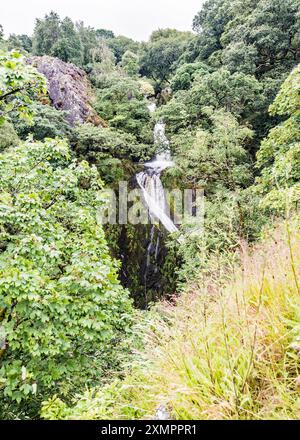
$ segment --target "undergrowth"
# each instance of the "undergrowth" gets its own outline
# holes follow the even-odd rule
[[[162,406],[176,419],[294,419],[300,417],[300,254],[299,217],[275,227],[262,242],[251,249],[245,243],[240,246],[239,264],[220,264],[217,257],[213,258],[215,270],[209,275],[202,274],[176,301],[176,305],[168,303],[160,304],[159,319],[156,315],[148,325],[146,351],[136,355],[136,364],[122,380],[117,380],[101,389],[87,390],[83,396],[77,396],[71,408],[55,397],[43,405],[42,418],[54,419],[152,419],[158,407]]]

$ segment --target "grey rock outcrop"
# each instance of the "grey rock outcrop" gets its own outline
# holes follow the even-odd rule
[[[63,110],[68,112],[66,119],[69,124],[73,127],[76,123],[91,122],[97,125],[101,125],[102,121],[96,114],[91,105],[92,97],[92,90],[89,81],[85,72],[73,64],[64,62],[59,59],[48,56],[39,57],[35,56],[28,59],[27,62],[37,68],[37,70],[45,76],[47,80],[49,97],[53,106],[59,110]]]

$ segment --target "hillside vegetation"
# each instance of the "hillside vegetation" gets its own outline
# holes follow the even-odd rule
[[[117,381],[97,391],[86,392],[70,409],[55,397],[45,404],[42,413],[46,418],[103,419],[152,419],[159,407],[165,408],[174,419],[289,419],[299,418],[299,375],[300,273],[299,218],[294,218],[269,231],[263,241],[251,249],[243,242],[238,258],[239,262],[233,264],[228,257],[226,265],[215,256],[210,274],[202,274],[176,301],[176,305],[162,302],[155,318],[148,321],[148,331],[146,337],[146,351],[141,355],[136,355],[135,364],[128,376],[122,381]]]
[[[191,31],[184,32],[169,28],[154,30],[147,42],[138,42],[101,27],[95,28],[52,12],[36,20],[32,35],[10,35],[7,39],[0,28],[0,419],[145,419],[164,417],[174,419],[298,419],[300,400],[300,249],[299,236],[300,164],[300,0],[207,0],[191,22]],[[190,191],[193,201],[198,190],[205,192],[204,225],[199,226],[195,203],[180,225],[170,234],[163,226],[116,221],[105,224],[100,220],[109,207],[109,193],[120,194],[120,182],[126,182],[129,191],[138,187],[137,175],[149,160],[164,152],[171,156],[173,165],[157,173],[159,189]],[[168,139],[158,140],[156,131],[164,130]],[[177,201],[171,200],[171,209],[175,211]]]

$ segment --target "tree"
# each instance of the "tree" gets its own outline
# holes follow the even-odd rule
[[[80,38],[71,19],[67,17],[61,21],[60,26],[60,32],[61,36],[58,40],[53,43],[51,50],[51,55],[59,58],[63,61],[68,62],[72,62],[81,65],[83,61],[82,56],[82,52],[83,52],[81,43]]]
[[[7,43],[8,45],[8,49],[11,50],[15,49],[18,50],[22,50],[28,53],[32,52],[32,41],[30,37],[28,35],[24,34],[21,35],[11,34],[8,39]]]
[[[177,135],[172,137],[171,146],[174,152],[176,159],[176,167],[169,172],[178,175],[180,183],[183,187],[204,187],[206,195],[209,199],[222,188],[233,191],[245,187],[251,181],[250,162],[246,147],[253,134],[251,130],[247,127],[239,124],[238,120],[231,114],[221,109],[214,111],[206,107],[206,112],[207,116],[210,121],[210,128],[200,127],[196,131],[184,130]]]
[[[58,14],[52,11],[50,13],[45,15],[44,19],[37,19],[34,30],[33,43],[33,51],[34,55],[42,56],[43,55],[52,55],[52,46],[58,42],[62,35],[60,18]]]
[[[257,166],[261,171],[261,176],[257,178],[256,185],[253,190],[257,192],[263,197],[261,206],[265,209],[286,214],[286,210],[294,207],[300,202],[300,132],[299,128],[300,114],[300,100],[299,96],[300,78],[300,66],[298,66],[292,72],[282,86],[274,102],[270,108],[271,115],[279,115],[287,118],[283,123],[273,128],[266,139],[264,139],[257,154]]]
[[[159,87],[169,82],[169,78],[175,69],[175,64],[184,52],[186,48],[187,44],[191,37],[190,33],[176,31],[171,29],[166,29],[164,30],[160,30],[153,33],[148,43],[143,45],[143,48],[140,62],[141,66],[141,74],[149,77],[156,81]]]
[[[101,196],[102,183],[95,167],[91,167],[85,162],[77,162],[71,159],[70,151],[65,141],[48,139],[43,142],[26,142],[4,152],[0,158],[1,181],[0,186],[1,213],[0,228],[0,371],[2,412],[9,401],[20,402],[26,399],[32,404],[31,409],[36,414],[35,402],[39,402],[51,393],[65,395],[86,385],[94,380],[98,382],[104,368],[106,368],[117,341],[125,336],[131,321],[131,302],[126,291],[121,287],[117,279],[117,265],[110,257],[102,226],[97,221],[97,214],[104,206],[105,198]]]
[[[81,58],[83,66],[86,66],[93,62],[92,57],[92,51],[96,46],[97,48],[98,43],[96,31],[92,28],[88,26],[86,27],[82,21],[80,21],[76,23],[76,27],[81,44],[81,49],[82,51]]]
[[[122,59],[122,66],[125,71],[128,75],[133,77],[138,75],[139,69],[139,59],[137,55],[130,51],[127,51],[123,54]]]
[[[58,14],[52,11],[42,19],[37,19],[34,31],[33,42],[33,53],[36,55],[48,55],[57,57],[66,62],[72,62],[80,65],[84,62],[85,54],[80,37],[80,33],[79,33],[71,19],[67,17],[61,20]]]
[[[210,67],[205,64],[201,62],[196,62],[194,63],[186,63],[181,66],[176,70],[175,75],[172,77],[171,84],[172,91],[185,90],[189,89],[192,85],[196,77],[200,75],[203,75],[210,72]]]
[[[300,56],[299,21],[300,6],[298,0],[288,0],[284,2],[280,0],[232,0],[208,0],[194,19],[193,27],[199,38],[194,41],[194,59],[207,60],[218,67],[223,66],[233,72],[240,71],[249,74],[255,74],[257,79],[279,66],[285,65],[287,70],[295,65]]]
[[[175,108],[173,101],[177,101],[177,106],[188,116],[181,121],[186,125],[190,124],[197,126],[205,116],[207,106],[217,109],[223,108],[228,112],[241,117],[245,120],[251,121],[252,117],[263,108],[264,98],[261,93],[262,87],[255,77],[237,72],[233,74],[224,69],[220,69],[211,73],[200,65],[200,71],[196,70],[192,86],[189,90],[180,90],[176,92],[173,98],[161,112],[167,116],[167,122],[170,122],[167,108],[172,106],[174,110]],[[177,116],[175,110],[174,115],[173,127],[176,132],[176,125],[180,126],[179,118],[182,113],[180,110]],[[184,80],[186,72],[180,73],[183,65],[175,76],[175,80]]]
[[[147,145],[143,145],[138,143],[134,135],[123,132],[114,128],[102,128],[96,127],[90,124],[83,124],[73,129],[71,137],[71,144],[78,158],[87,160],[92,164],[96,165],[103,180],[108,184],[115,184],[122,180],[128,179],[126,163],[145,160],[149,160],[154,154],[154,147],[152,148]]]
[[[198,39],[193,41],[196,47],[195,56],[200,60],[207,60],[213,53],[222,49],[221,40],[222,35],[227,25],[233,16],[231,0],[207,0],[204,4],[200,12],[194,17],[193,24],[193,30],[199,35]]]
[[[97,38],[102,39],[110,39],[115,38],[113,31],[105,29],[96,29],[96,34]]]
[[[244,58],[251,69],[255,66],[255,73],[258,78],[280,65],[286,65],[288,69],[295,65],[300,57],[299,21],[300,5],[298,0],[289,0],[282,2],[279,0],[261,0],[257,2],[249,1],[247,7],[236,2],[237,6],[234,20],[229,23],[221,39],[222,43],[225,48],[224,53],[225,61],[230,62],[233,68],[239,70],[239,63],[241,54],[244,53]]]
[[[138,142],[149,144],[153,142],[152,133],[150,127],[150,116],[145,97],[141,94],[141,87],[140,83],[132,78],[117,75],[110,77],[110,81],[105,86],[97,90],[97,100],[95,104],[95,109],[101,117],[108,121],[111,126],[123,131],[134,135]]]
[[[13,125],[6,121],[4,123],[0,125],[0,152],[12,146],[16,146],[20,141],[16,132]]]
[[[19,117],[31,120],[33,115],[33,106],[32,108],[33,99],[46,94],[46,81],[43,75],[39,74],[36,69],[31,66],[25,64],[24,59],[18,52],[10,52],[2,55],[0,53],[0,124],[4,122],[12,111]]]
[[[31,122],[21,119],[16,115],[12,113],[10,118],[19,137],[25,140],[30,135],[36,140],[43,140],[44,138],[67,137],[70,133],[70,127],[66,121],[67,112],[57,110],[49,105],[37,103],[32,104],[33,118]]]
[[[121,63],[122,59],[122,57],[125,53],[128,50],[134,53],[137,53],[140,47],[140,43],[137,42],[131,39],[124,36],[118,36],[107,40],[107,43],[110,48],[113,52],[115,56],[116,60],[117,63]]]

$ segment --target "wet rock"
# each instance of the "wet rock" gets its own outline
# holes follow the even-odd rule
[[[171,420],[171,416],[169,411],[164,405],[160,405],[157,409],[155,415],[155,420]]]
[[[85,72],[76,66],[70,63],[66,63],[57,58],[48,56],[36,57],[28,58],[27,62],[37,68],[37,70],[45,76],[47,80],[49,97],[53,106],[57,109],[69,112],[66,118],[68,123],[73,126],[77,123],[91,122],[95,125],[105,125],[104,121],[99,118],[91,106],[92,98],[92,90],[89,81]]]

